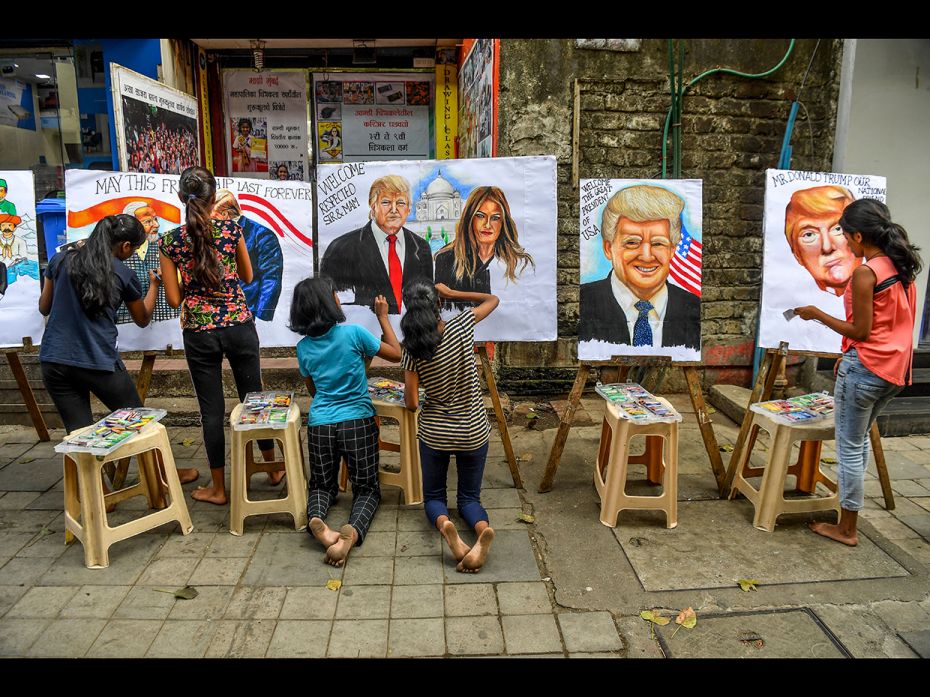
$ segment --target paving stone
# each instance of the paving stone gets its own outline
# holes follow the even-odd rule
[[[913,515],[899,516],[898,520],[906,525],[924,538],[930,538],[930,514],[923,512],[919,515]]]
[[[4,532],[0,533],[0,556],[7,557],[11,557],[17,554],[37,536],[35,532]]]
[[[130,590],[130,586],[100,586],[88,585],[80,588],[62,609],[59,616],[63,618],[88,618],[107,619],[113,614]]]
[[[49,530],[64,531],[63,515],[60,508],[56,510],[0,510],[0,530],[3,535],[18,533],[28,533],[35,534],[41,532],[44,528]]]
[[[288,533],[290,534],[268,533],[261,536],[253,556],[242,578],[242,584],[254,586],[324,586],[329,579],[342,579],[343,567],[333,567],[323,563],[323,553],[318,542],[308,534]]]
[[[501,583],[496,586],[501,615],[533,614],[553,612],[545,582],[532,582],[530,583]]]
[[[193,586],[206,585],[237,585],[244,572],[249,560],[244,558],[203,558],[198,564],[188,582]]]
[[[924,630],[904,632],[900,633],[901,637],[916,654],[923,658],[930,658],[930,630],[922,629]]]
[[[493,586],[489,584],[472,584],[468,585],[444,585],[445,607],[445,614],[450,617],[457,616],[492,615],[497,616],[498,608]]]
[[[104,619],[59,619],[52,620],[27,651],[26,655],[37,657],[67,657],[72,658],[83,657],[94,642],[106,623]]]
[[[217,623],[216,631],[206,653],[207,658],[260,658],[265,656],[276,626],[276,622],[272,620],[259,620],[236,621],[224,620]]]
[[[500,624],[497,616],[484,616],[480,617],[447,617],[445,623],[447,652],[454,655],[495,655],[503,653],[504,645]]]
[[[222,617],[234,593],[234,588],[230,586],[198,586],[198,596],[190,600],[178,599],[172,607],[168,616],[172,620],[208,620]],[[172,599],[173,595],[163,594]]]
[[[87,653],[87,657],[104,658],[138,658],[144,656],[161,627],[162,620],[114,619],[108,622]]]
[[[351,556],[356,559],[362,557],[393,557],[395,552],[395,545],[397,534],[395,531],[374,532],[369,531],[363,544],[354,548],[351,552]]]
[[[425,515],[422,506],[414,508],[400,508],[398,511],[397,525],[396,529],[400,532],[405,532],[409,531],[416,532],[427,532],[434,531],[438,532],[435,527],[431,526]]]
[[[157,554],[157,558],[179,557],[201,559],[218,533],[209,533],[197,532],[197,526],[195,522],[195,531],[185,536],[171,536]]]
[[[14,586],[0,585],[0,617],[5,614],[16,604],[29,589],[23,586]]]
[[[897,632],[922,630],[930,627],[930,615],[916,602],[903,602],[888,600],[870,603],[870,611],[878,616],[892,629]]]
[[[54,560],[47,558],[17,558],[9,559],[0,569],[0,579],[6,585],[18,585],[33,586],[48,571]]]
[[[443,567],[446,584],[521,581],[537,581],[541,578],[531,542],[525,530],[504,530],[497,531],[486,563],[479,573],[462,573],[455,571],[456,562],[446,546],[443,547]],[[474,544],[474,533],[462,535],[467,544]]]
[[[351,553],[345,564],[343,578],[344,586],[377,585],[392,584],[394,573],[394,559],[390,557],[365,557],[357,558]]]
[[[84,549],[80,541],[74,541],[39,580],[39,585],[132,585],[145,569],[156,552],[164,544],[166,536],[154,534],[142,534],[113,544],[109,549],[109,566],[105,569],[88,569],[85,565]]]
[[[911,538],[893,540],[894,544],[904,550],[919,562],[930,568],[930,542],[919,537]],[[0,570],[1,575],[3,570]]]
[[[226,558],[251,557],[260,538],[259,533],[253,532],[248,532],[241,536],[220,533],[215,536],[206,553],[207,558]]]
[[[283,605],[287,590],[282,587],[259,587],[239,586],[235,591],[226,609],[224,617],[228,619],[277,619]]]
[[[60,460],[37,460],[29,463],[15,462],[0,469],[0,490],[9,492],[20,491],[45,492],[57,483],[63,476],[62,464]]]
[[[619,618],[616,622],[621,638],[626,649],[626,656],[632,658],[661,658],[665,657],[660,645],[650,627],[648,622],[644,622],[639,616]]]
[[[145,655],[149,657],[180,658],[198,658],[203,657],[215,634],[219,623],[208,620],[175,620],[169,619],[164,622]]]
[[[78,591],[78,587],[68,586],[51,586],[49,587],[33,587],[28,589],[23,596],[12,608],[7,615],[8,618],[55,618],[58,614]]]
[[[327,657],[385,657],[387,650],[388,628],[388,620],[384,619],[374,620],[334,620],[327,653]]]
[[[906,458],[917,464],[924,465],[930,464],[930,450],[920,450],[916,448],[900,453]]]
[[[599,659],[614,659],[622,657],[617,653],[602,652],[594,653],[588,653],[581,652],[577,653],[571,653],[567,656],[570,658]]]
[[[168,616],[175,604],[176,600],[172,594],[159,592],[148,586],[133,586],[114,613],[113,619],[165,620]],[[176,601],[182,603],[186,603],[191,601]]]
[[[884,451],[917,451],[920,449],[910,442],[910,437],[882,437],[882,446]]]
[[[267,658],[321,658],[325,656],[332,625],[332,621],[296,620],[279,620],[277,624],[266,654]]]
[[[490,523],[496,532],[504,530],[527,530],[527,523],[520,520],[520,516],[523,512],[522,508],[486,508]]]
[[[558,652],[563,648],[557,625],[554,617],[550,612],[543,614],[532,614],[514,615],[501,617],[501,621],[507,653],[514,654],[547,653]]]
[[[137,581],[137,585],[150,585],[170,587],[182,587],[186,585],[200,562],[198,558],[184,557],[165,557],[152,560]]]
[[[396,556],[427,556],[434,555],[438,557],[441,553],[442,537],[436,530],[425,532],[403,531],[397,533],[396,544]]]
[[[369,528],[369,534],[376,532],[394,532],[397,530],[398,510],[396,507],[385,508],[380,506]]]
[[[811,608],[855,658],[889,658],[885,641],[889,637],[888,628],[882,620],[865,605],[816,605]],[[904,642],[896,641],[901,649],[909,652]]]
[[[443,560],[438,556],[430,556],[428,557],[396,557],[394,567],[394,585],[402,585],[438,584],[443,582]]]
[[[597,652],[622,650],[623,646],[612,617],[609,612],[587,612],[583,613],[560,613],[558,618],[566,648],[570,652]]]
[[[429,585],[409,586],[395,586],[392,593],[391,604],[391,617],[405,619],[443,617],[443,586],[438,584]]]
[[[39,498],[40,494],[35,491],[11,491],[0,497],[0,510],[20,510],[24,509],[32,502]],[[59,496],[58,507],[62,508],[62,503]]]
[[[874,519],[867,521],[880,535],[890,540],[898,540],[908,538],[919,537],[919,533],[909,527],[904,523],[897,519],[893,518],[886,518]],[[859,535],[860,543],[860,549],[862,544],[862,535]]]
[[[333,620],[339,592],[330,590],[324,587],[287,587],[287,594],[280,615],[280,619],[311,620]]]
[[[424,619],[392,619],[390,623],[390,631],[388,655],[393,656],[421,657],[428,656],[442,656],[445,652],[444,620],[440,617]]]
[[[926,477],[927,470],[924,468],[924,464],[920,464],[914,461],[909,453],[893,453],[886,453],[886,463],[889,475],[893,483],[897,480],[906,480]],[[873,456],[870,460],[867,471],[873,475],[877,475],[877,470]]]
[[[919,497],[930,496],[930,493],[920,484],[916,481],[908,479],[892,480],[891,484],[893,492],[896,494],[896,504],[899,502],[898,497]]]
[[[351,587],[344,585],[340,590],[335,616],[337,620],[356,619],[381,619],[389,617],[391,601],[391,585],[383,585],[357,586]]]
[[[26,655],[29,648],[44,631],[52,621],[48,619],[29,619],[5,618],[0,621],[0,656],[12,656],[17,657]]]

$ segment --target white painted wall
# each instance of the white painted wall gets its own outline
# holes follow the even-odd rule
[[[918,279],[918,321],[915,330],[915,343],[919,336],[922,313],[926,299],[930,261],[930,39],[859,39],[845,41],[838,111],[833,171],[857,174],[873,174],[887,177],[888,197],[887,202],[895,220],[906,228],[913,243],[920,247],[925,266]]]

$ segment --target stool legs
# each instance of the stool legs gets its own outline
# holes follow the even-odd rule
[[[89,568],[103,568],[109,566],[108,547],[104,540],[104,528],[107,524],[105,509],[106,505],[102,485],[101,464],[91,457],[90,462],[82,461],[78,468],[78,486],[81,504],[81,523],[83,530],[83,543],[85,554],[85,565]]]

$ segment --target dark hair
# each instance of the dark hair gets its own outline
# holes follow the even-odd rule
[[[214,242],[211,214],[211,206],[216,192],[216,181],[212,173],[202,167],[194,166],[186,169],[181,173],[179,191],[186,206],[186,229],[191,241],[193,262],[192,275],[203,287],[210,289],[219,289],[223,278],[223,273]]]
[[[863,241],[876,246],[891,259],[899,275],[905,283],[912,283],[922,268],[922,261],[918,254],[919,248],[910,243],[906,230],[900,225],[892,221],[890,211],[885,204],[874,199],[859,199],[849,204],[845,209],[838,223],[844,231],[850,234],[858,232],[862,235]]]
[[[237,125],[237,130],[241,129],[241,125],[246,124],[250,127],[250,131],[252,128],[252,124],[250,119],[246,118],[240,118]]]
[[[345,321],[346,317],[334,297],[334,288],[332,280],[325,276],[303,279],[295,286],[291,303],[289,329],[294,332],[305,336],[316,337],[321,336],[330,330],[335,324]]]
[[[399,323],[404,337],[402,343],[403,348],[415,359],[430,360],[434,355],[441,339],[438,327],[440,317],[437,291],[433,285],[422,281],[418,281],[403,291],[403,302],[406,312]]]
[[[113,272],[113,247],[127,241],[135,248],[142,246],[147,236],[141,223],[134,215],[120,214],[104,217],[96,225],[91,234],[81,246],[71,248],[67,253],[66,261],[70,278],[84,311],[90,318],[95,319],[116,302],[116,285]]]

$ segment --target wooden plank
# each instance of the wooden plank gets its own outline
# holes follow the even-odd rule
[[[6,351],[7,359],[24,401],[40,441],[47,442],[51,440],[44,417],[23,369],[17,351]]]
[[[726,497],[727,489],[724,485],[726,474],[715,434],[702,392],[700,381],[696,368],[692,366],[683,367],[684,374],[701,433],[721,498]]]
[[[543,478],[538,490],[541,494],[551,490],[567,437],[586,382],[590,371],[590,364],[583,363],[579,365],[575,381],[569,396],[568,404],[559,426],[558,432],[552,447]]]
[[[895,503],[884,453],[879,429],[876,421],[872,426],[870,432],[870,439],[885,503],[885,508],[890,511],[895,509]]]
[[[503,445],[515,488],[523,488],[523,483],[510,438],[507,422],[503,410],[495,380],[486,345],[481,343],[477,348],[494,409]]]
[[[154,365],[157,353],[153,351],[145,351],[143,355],[143,359],[137,379],[136,387],[143,405],[144,405],[151,384]]]

